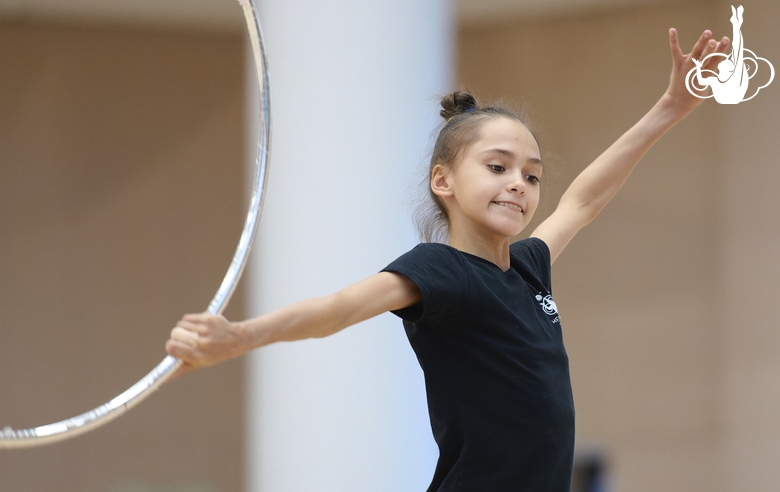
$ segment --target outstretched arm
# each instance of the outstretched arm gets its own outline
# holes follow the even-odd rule
[[[184,366],[177,375],[199,367],[209,366],[243,354],[256,348],[280,341],[291,341],[328,336],[348,327],[387,311],[400,309],[416,304],[422,298],[419,290],[411,280],[397,273],[381,272],[327,297],[311,299],[296,303],[262,316],[241,322],[231,322],[222,316],[217,316],[206,313],[185,315],[171,332],[171,337],[166,345],[167,353],[185,362]]]
[[[714,51],[724,52],[729,39],[724,37],[719,43],[710,39],[711,31],[704,31],[690,53],[685,56],[681,51],[675,29],[670,29],[669,34],[673,64],[669,88],[651,110],[584,170],[572,183],[563,195],[556,209],[531,235],[544,239],[550,250],[553,262],[580,229],[591,222],[601,211],[622,186],[640,159],[659,138],[700,104],[702,100],[691,95],[685,87],[685,76],[694,66],[693,58],[701,59]]]

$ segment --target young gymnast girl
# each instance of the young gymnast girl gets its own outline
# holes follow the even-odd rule
[[[555,210],[526,240],[510,243],[529,223],[538,205],[543,167],[538,143],[519,115],[501,107],[480,107],[472,96],[458,91],[442,99],[444,124],[433,151],[429,176],[431,197],[447,229],[449,244],[424,242],[394,261],[381,272],[329,296],[306,300],[240,323],[206,313],[186,315],[173,330],[166,347],[170,354],[186,362],[182,372],[218,363],[275,342],[327,336],[389,310],[401,317],[407,334],[424,372],[431,424],[440,455],[429,491],[508,491],[569,492],[574,448],[574,411],[567,356],[563,344],[559,317],[551,293],[551,265],[578,231],[594,219],[622,185],[642,156],[662,135],[702,102],[686,90],[684,79],[696,60],[725,50],[730,40],[715,41],[706,30],[688,55],[682,54],[675,29],[669,30],[673,66],[668,89],[648,113],[593,162],[571,183]]]

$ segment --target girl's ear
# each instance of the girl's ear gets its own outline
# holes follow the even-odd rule
[[[450,180],[450,171],[449,167],[446,167],[441,164],[437,164],[433,169],[431,173],[431,189],[434,194],[440,197],[452,196],[453,192]]]

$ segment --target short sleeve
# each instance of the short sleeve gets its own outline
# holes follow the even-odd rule
[[[425,318],[431,318],[456,314],[464,307],[469,291],[469,277],[465,261],[457,250],[447,245],[436,243],[422,243],[394,261],[382,270],[401,274],[412,280],[421,291],[422,301],[416,305],[392,312],[403,319],[415,323]]]
[[[510,256],[513,267],[524,276],[530,276],[539,282],[547,291],[551,291],[551,264],[549,248],[543,240],[535,237],[531,237],[514,243],[510,245]]]

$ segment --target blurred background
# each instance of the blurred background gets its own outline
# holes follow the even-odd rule
[[[256,96],[240,7],[233,0],[68,0],[0,0],[0,427],[30,428],[80,414],[118,395],[160,361],[170,329],[183,313],[205,310],[229,264],[241,230],[255,151]],[[324,295],[378,271],[417,241],[410,220],[438,117],[438,97],[455,89],[468,89],[484,100],[503,99],[525,107],[540,140],[546,167],[542,203],[528,232],[551,212],[569,181],[653,106],[667,86],[671,67],[667,29],[677,27],[685,53],[704,29],[731,37],[730,4],[724,1],[600,0],[263,1],[261,8],[273,83],[274,137],[267,205],[250,267],[226,314],[231,320],[253,316],[306,297]],[[708,100],[651,149],[624,188],[598,219],[578,236],[554,265],[554,293],[563,321],[577,409],[577,465],[572,492],[777,490],[780,485],[780,356],[780,301],[780,217],[777,213],[780,95],[776,81],[752,100],[730,107]],[[228,491],[424,491],[437,456],[427,420],[422,374],[397,319],[388,314],[327,339],[274,346],[172,382],[129,414],[90,434],[47,447],[0,452],[0,491],[205,492]],[[744,46],[778,66],[780,5],[776,0],[745,1]],[[763,64],[754,80],[766,82],[769,71]]]

